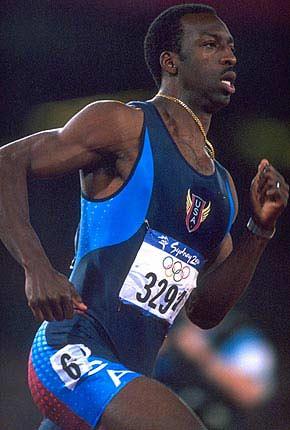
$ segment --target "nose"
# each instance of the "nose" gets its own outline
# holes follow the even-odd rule
[[[237,58],[234,53],[230,47],[229,47],[225,49],[221,58],[221,64],[226,65],[232,66],[232,67],[236,65],[237,61]]]

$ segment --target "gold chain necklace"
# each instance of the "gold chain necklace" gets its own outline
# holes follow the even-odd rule
[[[172,101],[180,105],[181,106],[188,112],[199,128],[204,138],[205,144],[205,148],[209,156],[213,159],[215,158],[215,151],[213,146],[209,140],[208,140],[203,126],[200,120],[194,112],[181,100],[172,96],[170,96],[162,94],[158,94],[158,96]]]

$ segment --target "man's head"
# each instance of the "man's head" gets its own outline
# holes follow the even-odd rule
[[[231,94],[235,91],[234,85],[235,75],[233,68],[237,62],[233,51],[234,47],[233,39],[226,25],[216,14],[215,10],[209,6],[198,4],[187,4],[172,7],[166,10],[153,21],[147,33],[145,40],[145,58],[150,71],[158,87],[162,84],[163,88],[178,97],[182,97],[198,109],[204,110],[210,113],[214,112],[229,103]]]
[[[162,71],[160,64],[160,56],[162,52],[167,51],[175,52],[180,55],[181,49],[181,45],[183,34],[183,29],[181,19],[184,15],[191,14],[203,14],[207,13],[216,16],[216,11],[212,7],[201,4],[183,4],[171,7],[160,14],[151,24],[147,32],[144,43],[144,51],[146,64],[158,88],[160,88]]]

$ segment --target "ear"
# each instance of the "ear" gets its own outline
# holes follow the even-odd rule
[[[166,72],[171,75],[177,75],[178,71],[178,54],[168,51],[163,51],[160,56],[160,61],[161,71]]]

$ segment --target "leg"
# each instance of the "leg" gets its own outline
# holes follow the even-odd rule
[[[101,430],[205,430],[205,428],[183,403],[173,393],[160,383],[128,369],[121,363],[117,361],[112,361],[94,354],[85,344],[69,344],[60,349],[55,349],[47,344],[45,333],[45,324],[39,330],[33,343],[29,365],[29,383],[33,399],[38,406],[43,415],[50,419],[62,430],[91,430],[95,428]],[[45,424],[51,429],[51,423],[46,420]]]
[[[140,377],[132,381],[123,388],[112,400],[106,408],[101,420],[101,425],[100,429],[107,430],[199,430],[207,430],[200,421],[182,401],[172,392],[163,385],[156,381],[145,377]]]

